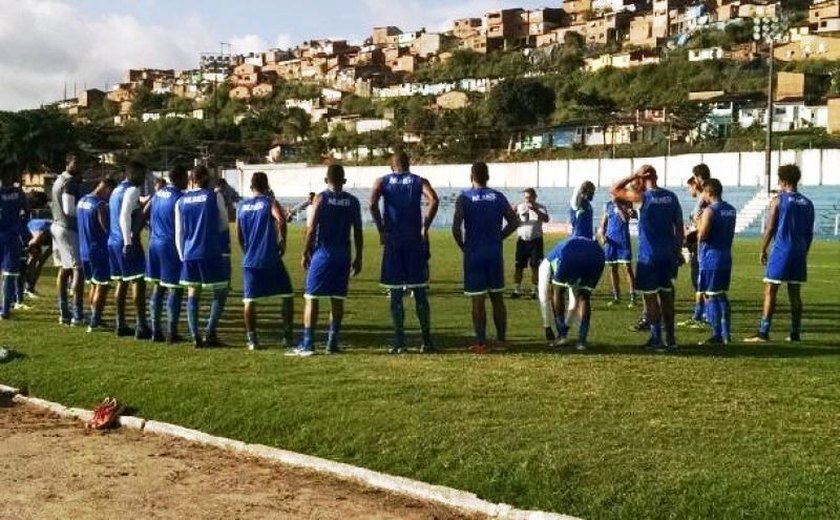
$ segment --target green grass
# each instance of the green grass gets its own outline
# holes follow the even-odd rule
[[[236,348],[202,351],[121,340],[57,326],[52,297],[37,301],[37,309],[0,324],[0,344],[16,348],[25,357],[0,367],[0,381],[28,388],[33,395],[87,408],[105,395],[116,395],[140,415],[247,441],[263,443],[471,491],[486,499],[592,518],[828,518],[836,516],[840,482],[840,335],[837,331],[840,304],[835,290],[840,243],[817,242],[811,255],[810,282],[804,291],[806,341],[801,344],[733,345],[721,356],[701,347],[685,347],[680,355],[647,355],[637,348],[646,338],[627,331],[639,310],[607,309],[604,289],[599,291],[594,307],[591,354],[557,354],[544,351],[537,302],[509,300],[511,353],[477,357],[460,351],[471,340],[468,302],[460,292],[460,257],[446,233],[433,236],[433,321],[438,343],[449,350],[438,356],[386,356],[389,327],[387,299],[378,290],[379,248],[369,234],[364,275],[352,283],[344,337],[350,351],[344,356],[289,359],[277,348],[259,352],[245,352],[238,294],[231,298],[222,336]],[[753,333],[758,322],[762,283],[756,240],[738,240],[733,295],[733,320],[737,338]],[[289,262],[294,280],[300,281],[298,230],[294,230]],[[783,296],[772,337],[786,337],[787,305]],[[680,278],[680,314],[686,318],[690,297],[686,272]],[[705,334],[691,330],[677,337],[684,346],[697,343]],[[277,304],[265,309],[263,325],[280,313]],[[280,336],[276,325],[261,337]]]

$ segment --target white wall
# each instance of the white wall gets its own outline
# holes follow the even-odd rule
[[[502,189],[533,187],[573,187],[588,179],[600,187],[607,187],[643,164],[651,164],[657,169],[666,186],[676,187],[684,185],[694,165],[703,162],[709,166],[712,172],[726,186],[764,186],[764,152],[744,152],[740,153],[692,154],[665,157],[655,157],[624,159],[589,159],[490,164],[490,185]],[[323,189],[326,167],[283,164],[242,165],[240,169],[224,171],[224,176],[233,187],[248,186],[252,172],[266,171],[272,188],[279,196],[288,197],[304,196],[311,191],[318,192]],[[840,185],[840,149],[775,151],[772,156],[772,168],[774,173],[780,164],[797,163],[803,171],[803,185]],[[413,168],[413,172],[428,178],[433,186],[440,188],[459,188],[469,186],[470,164],[454,165],[419,165]],[[346,167],[347,188],[365,189],[371,187],[376,179],[390,172],[388,167],[351,167]],[[772,186],[777,182],[775,174],[771,181]]]

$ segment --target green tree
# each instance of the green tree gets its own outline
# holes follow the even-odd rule
[[[545,123],[554,111],[556,96],[555,91],[535,79],[511,79],[502,82],[492,90],[488,99],[487,106],[493,120],[508,139],[508,154],[512,151],[515,136],[523,131],[540,124]]]

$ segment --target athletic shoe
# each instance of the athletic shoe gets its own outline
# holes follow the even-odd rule
[[[112,398],[105,398],[103,402],[94,409],[94,414],[90,421],[87,422],[87,427],[95,429],[106,429],[113,425],[116,421],[119,415],[121,408],[116,399]]]
[[[34,291],[26,290],[24,292],[24,297],[28,299],[39,299],[40,295]]]
[[[14,304],[13,309],[16,310],[20,310],[25,311],[30,310],[33,308],[32,307],[22,302],[18,302]]]
[[[655,341],[651,337],[643,346],[644,349],[651,352],[662,353],[667,352],[668,348],[660,342]]]
[[[201,336],[197,336],[193,338],[193,345],[195,349],[201,349],[205,348],[204,340]]]
[[[723,338],[715,336],[711,336],[705,340],[698,343],[698,345],[703,346],[722,346],[726,343]]]
[[[315,355],[315,352],[311,349],[306,348],[301,346],[298,347],[285,353],[285,356],[290,357],[309,357]]]
[[[163,333],[159,331],[154,331],[156,332],[153,332],[151,337],[151,341],[155,343],[162,343],[166,342],[166,338]]]
[[[650,323],[645,319],[640,319],[636,324],[629,327],[629,330],[635,332],[645,332],[650,330]]]
[[[677,323],[677,327],[687,328],[697,330],[702,329],[706,327],[705,323],[701,321],[695,320],[692,318],[688,318],[690,319]]]
[[[116,336],[119,337],[125,337],[134,336],[136,332],[132,328],[125,326],[121,327],[118,327],[115,331]]]
[[[150,329],[137,329],[135,335],[135,339],[138,340],[147,340],[152,339],[153,335]]]
[[[425,344],[425,343],[420,346],[420,353],[429,354],[439,353],[439,351],[434,345],[430,344]]]
[[[208,348],[218,348],[226,346],[215,334],[212,335],[206,335],[204,338],[204,346]]]
[[[107,327],[101,324],[99,324],[95,326],[88,326],[86,330],[87,333],[93,333],[110,332],[111,330]]]
[[[575,347],[577,351],[587,351],[588,349],[588,347],[586,343],[580,342]]]
[[[545,328],[545,338],[547,347],[550,348],[552,347],[556,338],[556,337],[552,328],[548,327],[549,328]]]
[[[70,326],[71,324],[71,319],[68,317],[59,317],[58,322],[60,325],[65,326]]]
[[[255,351],[260,349],[259,344],[255,341],[248,341],[246,344],[246,348],[250,351]]]
[[[393,354],[397,355],[398,354],[402,354],[406,353],[406,348],[404,347],[390,347],[388,351],[389,354]]]
[[[486,354],[488,350],[486,345],[481,344],[477,344],[469,347],[469,351],[473,353],[474,354],[480,354],[478,355]]]
[[[799,334],[790,334],[786,339],[787,342],[801,342],[801,335]]]
[[[744,339],[743,342],[746,343],[766,343],[770,340],[768,335],[757,334],[757,335],[750,337]]]
[[[559,348],[565,346],[569,344],[569,340],[567,336],[563,335],[562,335],[557,338],[553,344],[554,347]]]

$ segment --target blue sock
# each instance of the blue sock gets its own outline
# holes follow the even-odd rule
[[[304,330],[302,343],[302,347],[307,350],[312,350],[314,345],[314,333],[313,328],[309,327],[305,327]]]
[[[329,325],[328,339],[327,342],[328,348],[334,349],[338,347],[339,340],[340,326],[335,323],[331,321]]]
[[[431,342],[431,315],[427,289],[424,287],[413,289],[416,306],[416,310],[420,326],[423,343],[429,345]]]
[[[186,307],[188,326],[190,334],[194,339],[199,337],[198,324],[199,302],[199,298],[196,296],[188,296]]]
[[[228,292],[228,289],[218,289],[213,292],[212,303],[211,302],[210,316],[207,323],[206,332],[208,336],[215,336],[217,331],[218,324],[224,311]]]
[[[150,308],[151,324],[152,331],[156,334],[162,333],[162,315],[164,295],[164,289],[159,284],[154,287],[151,295],[149,304]]]
[[[717,311],[720,318],[721,330],[721,337],[725,340],[729,340],[731,336],[730,324],[731,318],[731,310],[727,295],[723,294],[717,301]]]
[[[555,323],[558,333],[561,338],[565,338],[568,333],[568,328],[566,324],[564,315],[555,316]]]
[[[171,288],[167,298],[168,331],[169,336],[171,337],[177,334],[183,295],[183,290]]]
[[[486,323],[484,327],[477,325],[475,327],[475,331],[476,343],[479,345],[486,345]]]
[[[772,322],[772,318],[764,316],[761,319],[759,327],[759,335],[763,337],[769,337],[769,334]]]
[[[660,320],[651,324],[651,339],[653,343],[658,345],[662,343],[662,325]]]
[[[74,302],[72,319],[78,323],[84,323],[84,306],[83,299],[80,299]]]
[[[70,321],[70,312],[67,294],[66,293],[62,294],[60,293],[58,296],[58,305],[60,316],[63,321]]]
[[[9,275],[3,275],[3,303],[1,313],[5,316],[9,316],[16,292],[16,277]]]
[[[401,289],[390,289],[390,310],[395,336],[393,346],[397,348],[405,348],[405,337],[404,324],[405,314],[403,301],[404,291]]]
[[[695,321],[702,321],[703,318],[704,308],[703,300],[702,299],[698,302],[695,302],[692,318]],[[706,306],[707,314],[709,308]],[[707,320],[711,319],[707,315]]]
[[[718,298],[708,298],[706,301],[706,315],[707,321],[711,324],[713,337],[720,339],[722,339],[721,320],[718,303]]]
[[[579,343],[586,344],[590,327],[590,319],[586,318],[581,320],[579,324]]]

